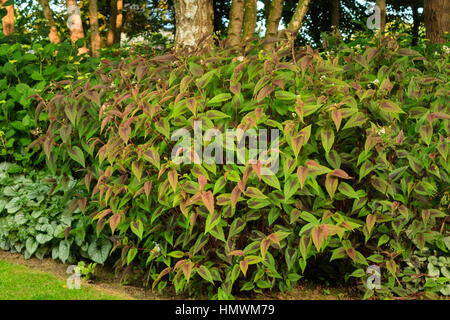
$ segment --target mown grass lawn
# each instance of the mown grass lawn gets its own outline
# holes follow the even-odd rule
[[[114,300],[125,299],[125,297],[103,293],[103,292],[87,287],[82,284],[81,289],[67,289],[65,281],[48,273],[33,270],[33,269],[16,264],[13,264],[0,260],[0,300]]]

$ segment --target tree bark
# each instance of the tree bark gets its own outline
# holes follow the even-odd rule
[[[232,2],[229,19],[228,34],[228,40],[231,46],[239,45],[241,40],[241,33],[243,21],[244,11],[244,0],[233,0]]]
[[[175,45],[175,49],[187,48],[191,49],[199,47],[210,47],[213,41],[212,36],[214,29],[214,14],[212,0],[174,0],[175,16],[176,22]],[[199,42],[203,39],[202,43]]]
[[[331,25],[337,29],[339,28],[340,20],[340,0],[331,0]]]
[[[45,18],[48,22],[49,28],[50,26],[49,38],[52,43],[56,44],[60,42],[60,37],[59,37],[54,18],[53,17],[53,13],[49,5],[49,1],[47,0],[41,0],[39,1],[43,9],[44,16]]]
[[[292,32],[292,37],[295,38],[299,31],[303,20],[308,10],[308,5],[309,7],[310,0],[299,0],[298,4],[292,17],[287,29]]]
[[[424,16],[426,31],[426,35],[430,42],[436,44],[441,43],[445,43],[445,39],[441,35],[446,32],[450,32],[450,1],[446,0],[424,0]]]
[[[67,7],[69,16],[68,20],[70,32],[70,38],[72,43],[75,43],[76,41],[85,37],[83,29],[81,16],[79,10],[73,10],[74,7],[79,8],[76,0],[67,0]],[[78,48],[78,54],[86,53],[90,52],[84,43],[83,47]]]
[[[283,8],[284,0],[272,0],[270,8],[269,14],[266,25],[266,31],[265,38],[274,37],[278,32],[279,22],[281,18]]]
[[[3,32],[5,36],[11,36],[14,32],[14,25],[15,21],[14,14],[14,5],[10,5],[5,7],[7,11],[6,17],[5,15],[2,20],[3,28]],[[0,0],[0,6],[1,6],[8,0]]]
[[[412,32],[413,36],[412,41],[412,46],[416,46],[418,42],[419,32],[419,27],[420,23],[419,19],[418,6],[419,5],[415,4],[412,6],[413,16],[413,25]]]
[[[385,31],[386,21],[386,0],[376,0],[376,4],[380,9],[380,31],[383,32]]]
[[[122,30],[123,24],[123,0],[117,0],[117,11],[115,27],[114,43],[120,43]]]
[[[244,5],[244,10],[243,31],[243,42],[245,42],[252,38],[254,35],[256,26],[257,18],[257,9],[256,0],[245,0]]]
[[[110,48],[115,42],[115,36],[116,32],[115,27],[116,29],[117,9],[117,0],[111,0],[110,3],[110,9],[111,13],[109,21],[109,26],[107,36],[107,44]]]
[[[89,8],[90,12],[90,26],[91,40],[91,44],[92,56],[95,57],[99,57],[100,55],[100,45],[101,41],[100,36],[98,20],[98,4],[97,0],[90,0]]]

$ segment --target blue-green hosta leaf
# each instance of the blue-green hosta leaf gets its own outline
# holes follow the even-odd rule
[[[26,242],[25,247],[30,256],[36,251],[39,245],[39,244],[33,237],[29,237]]]
[[[99,239],[101,240],[96,240],[89,245],[88,252],[89,257],[95,262],[101,264],[103,264],[106,260],[112,247],[112,246],[111,242],[107,239]]]
[[[59,245],[59,257],[62,262],[65,263],[69,257],[70,253],[70,249],[71,245],[69,241],[67,240],[62,240]]]

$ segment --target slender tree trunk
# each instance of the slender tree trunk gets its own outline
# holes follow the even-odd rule
[[[83,29],[81,15],[76,0],[67,0],[67,7],[69,16],[68,21],[70,32],[70,38],[72,43],[75,43],[76,41],[85,37]],[[83,46],[78,49],[78,54],[86,53],[90,52],[89,51],[85,43]],[[78,8],[76,11],[75,8]]]
[[[6,17],[5,15],[2,20],[3,28],[3,32],[5,36],[11,36],[14,32],[14,25],[15,21],[14,14],[14,5],[10,5],[5,7],[7,11]],[[8,0],[0,0],[0,6],[1,6]]]
[[[195,48],[200,45],[203,47],[207,47],[211,46],[213,40],[211,36],[214,30],[214,14],[212,0],[174,0],[175,15],[176,23],[175,48]],[[201,44],[199,42],[203,40]]]
[[[43,9],[44,16],[45,18],[48,22],[49,28],[50,26],[49,38],[52,43],[56,44],[60,42],[60,38],[56,27],[54,18],[53,17],[53,13],[49,5],[49,1],[47,0],[40,0],[40,3]]]
[[[266,31],[265,38],[272,37],[274,37],[278,32],[279,22],[281,18],[283,7],[284,0],[272,0],[270,8],[269,14],[266,25]]]
[[[264,18],[266,22],[266,26],[267,25],[267,21],[269,16],[271,4],[271,0],[264,0]]]
[[[111,0],[110,3],[110,9],[111,13],[109,21],[109,26],[107,36],[107,44],[110,48],[115,42],[115,36],[116,32],[115,27],[116,29],[117,9],[117,0]]]
[[[117,0],[117,11],[115,28],[114,43],[120,43],[122,30],[123,22],[123,0]]]
[[[331,0],[331,25],[337,29],[339,28],[340,20],[340,0]]]
[[[228,40],[231,46],[239,45],[241,41],[241,33],[243,21],[244,11],[244,0],[233,0],[232,3],[230,12],[228,32]]]
[[[412,32],[413,36],[412,41],[412,46],[416,46],[418,42],[419,32],[419,26],[420,24],[418,10],[418,6],[419,5],[415,4],[412,6],[413,16],[413,27]]]
[[[91,40],[91,44],[92,56],[97,57],[101,56],[100,55],[100,44],[101,42],[98,21],[98,4],[97,0],[90,0],[89,8],[90,12],[90,26]]]
[[[380,9],[380,31],[383,32],[385,31],[386,21],[386,0],[376,0],[376,4]]]
[[[424,0],[424,16],[426,31],[426,35],[431,43],[445,43],[445,39],[441,35],[445,32],[450,32],[450,0]]]
[[[244,10],[243,31],[243,42],[245,42],[252,38],[254,35],[256,26],[257,18],[257,11],[256,0],[245,0],[244,5]]]
[[[304,18],[308,10],[308,5],[309,7],[310,0],[299,0],[299,1],[289,24],[287,29],[292,32],[292,37],[294,37],[295,38],[299,31]]]

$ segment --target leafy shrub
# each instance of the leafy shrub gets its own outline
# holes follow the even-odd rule
[[[77,208],[79,201],[84,202],[77,198],[78,189],[74,179],[62,177],[56,178],[49,176],[43,172],[31,172],[27,175],[19,174],[20,166],[4,162],[0,166],[0,249],[23,253],[26,259],[34,255],[41,259],[48,254],[54,259],[59,259],[63,262],[75,262],[78,256],[90,259],[99,263],[104,263],[112,246],[108,238],[97,238],[91,227],[92,221]]]
[[[208,53],[165,55],[147,59],[135,56],[120,62],[105,60],[95,76],[71,83],[50,100],[38,99],[49,119],[48,131],[31,145],[42,145],[50,166],[77,175],[91,193],[89,203],[99,232],[108,224],[116,240],[113,250],[121,249],[121,266],[137,261],[147,267],[154,288],[164,289],[169,282],[177,291],[207,292],[211,298],[227,299],[237,292],[276,288],[287,291],[301,278],[312,257],[325,257],[331,261],[339,259],[352,268],[340,276],[347,281],[357,280],[366,296],[411,296],[424,293],[404,286],[412,275],[404,270],[408,256],[429,246],[439,257],[448,253],[448,229],[444,211],[448,205],[449,161],[448,155],[449,107],[448,52],[433,55],[399,47],[395,38],[376,38],[366,46],[356,48],[330,39],[324,53],[307,47],[295,52],[284,43],[269,53],[250,46],[241,57],[234,49],[218,47]],[[177,129],[184,128],[193,133],[194,119],[202,122],[203,129],[279,129],[280,169],[274,177],[261,175],[261,164],[176,164],[171,157],[175,142],[170,138]],[[381,290],[365,290],[366,268],[370,263],[382,268]],[[236,142],[228,142],[222,148],[236,150]],[[209,142],[200,141],[205,149]]]

